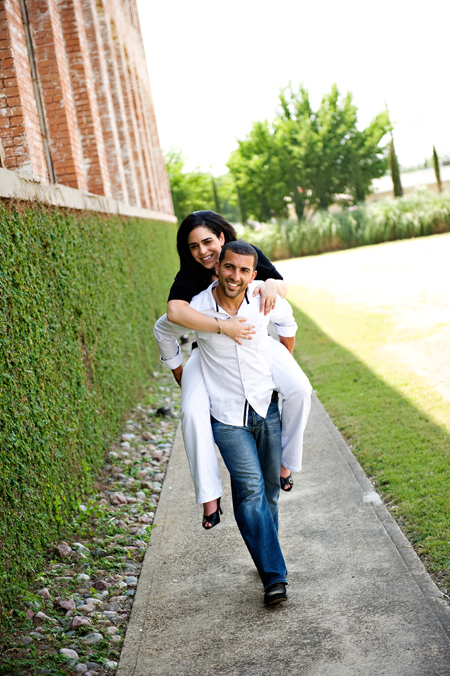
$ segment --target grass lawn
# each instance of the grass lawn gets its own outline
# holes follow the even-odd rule
[[[295,356],[309,377],[319,397],[360,463],[379,491],[388,507],[445,593],[450,590],[450,406],[448,400],[426,380],[398,359],[399,330],[389,313],[366,310],[354,304],[337,303],[328,292],[290,286],[289,299],[294,308],[298,327]],[[392,339],[397,340],[396,350],[389,349]],[[406,332],[405,340],[412,336]]]

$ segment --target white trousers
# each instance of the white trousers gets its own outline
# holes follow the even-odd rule
[[[210,404],[202,373],[199,349],[197,347],[192,353],[183,371],[181,387],[181,421],[183,438],[198,503],[208,502],[223,495],[217,458],[210,420]],[[276,340],[270,339],[272,354],[272,374],[277,390],[282,398],[282,465],[294,472],[301,471],[303,436],[310,410],[312,389],[308,379],[287,349]]]

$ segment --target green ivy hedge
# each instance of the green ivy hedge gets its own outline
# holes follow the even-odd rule
[[[106,446],[115,435],[125,412],[134,402],[157,356],[153,335],[154,320],[165,311],[167,293],[177,267],[175,243],[176,226],[168,223],[70,211],[20,203],[1,202],[0,207],[0,389],[0,610],[10,607],[23,583],[38,570],[46,547],[58,537],[58,530],[90,485],[103,460]]]

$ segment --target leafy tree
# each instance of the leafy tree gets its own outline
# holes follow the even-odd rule
[[[439,159],[434,144],[433,147],[433,162],[435,174],[439,192],[442,192],[442,185],[440,173]]]
[[[206,209],[215,209],[215,204],[210,174],[202,172],[198,169],[190,172],[186,172],[185,167],[185,161],[179,149],[171,149],[165,156],[166,165],[172,196],[174,206],[175,214],[180,221],[184,219],[188,214],[194,211]]]
[[[232,153],[227,164],[239,190],[241,204],[245,204],[246,215],[251,216],[261,221],[267,221],[273,216],[287,214],[286,195],[285,187],[273,132],[268,122],[255,122],[246,140],[238,141],[238,149]]]
[[[305,206],[324,209],[345,194],[355,202],[362,201],[369,192],[372,180],[384,174],[387,167],[386,149],[381,143],[383,138],[391,128],[387,111],[382,112],[374,118],[367,128],[361,131],[357,127],[357,109],[349,92],[344,98],[340,96],[337,86],[333,85],[331,92],[323,97],[318,109],[314,111],[310,104],[308,92],[301,84],[296,92],[290,85],[280,92],[280,105],[278,115],[271,124],[267,122],[255,122],[247,138],[238,142],[240,147],[231,155],[228,165],[250,215],[267,221],[270,216],[286,216],[286,199],[291,199],[295,206],[298,219],[303,217]]]

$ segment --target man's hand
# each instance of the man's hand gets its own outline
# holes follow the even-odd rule
[[[295,343],[295,337],[287,337],[279,336],[279,339],[280,343],[286,347],[292,356]]]
[[[172,370],[173,375],[177,383],[181,386],[182,375],[183,371],[183,366],[181,365],[176,368]]]

